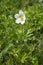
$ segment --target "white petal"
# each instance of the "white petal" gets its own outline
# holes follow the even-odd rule
[[[24,20],[19,23],[23,24],[25,23],[25,20]]]
[[[18,18],[19,16],[19,14],[15,14],[15,16],[13,17]]]
[[[18,19],[20,18],[16,19],[16,23],[20,24],[18,23],[20,23],[20,19]]]
[[[19,12],[19,15],[24,15],[24,13],[21,9]]]

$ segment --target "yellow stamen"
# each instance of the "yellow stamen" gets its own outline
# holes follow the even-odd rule
[[[23,20],[23,16],[20,16],[20,19]]]

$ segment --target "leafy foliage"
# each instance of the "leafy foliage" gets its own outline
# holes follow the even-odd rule
[[[43,65],[43,1],[41,0],[0,0],[0,65]],[[18,24],[15,23],[15,19],[14,16],[17,12],[18,13],[19,10],[23,10],[25,14],[26,18],[26,21],[24,25]]]

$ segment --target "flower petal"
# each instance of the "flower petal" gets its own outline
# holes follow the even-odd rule
[[[19,15],[24,15],[24,13],[21,9],[19,12]]]
[[[23,24],[25,23],[25,20],[24,20],[19,23]]]
[[[20,19],[18,19],[20,18],[16,19],[16,23],[20,24],[18,23],[20,23]]]
[[[19,14],[15,14],[14,18],[15,16],[15,18],[19,18]]]

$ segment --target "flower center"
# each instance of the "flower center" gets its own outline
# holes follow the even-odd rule
[[[23,20],[24,17],[22,16],[20,16],[20,20]]]

